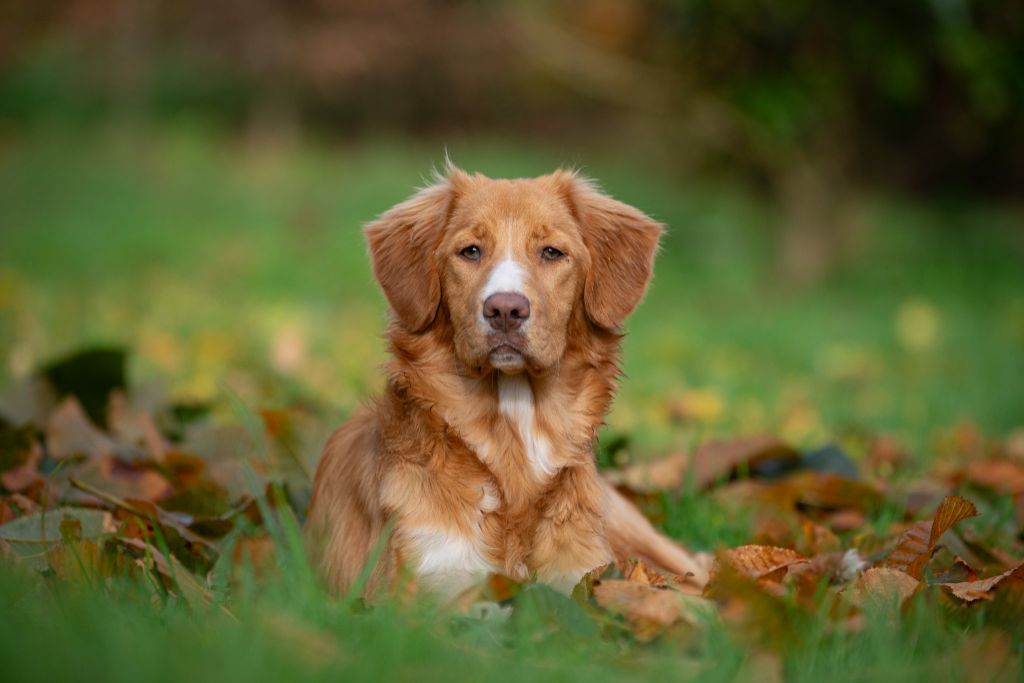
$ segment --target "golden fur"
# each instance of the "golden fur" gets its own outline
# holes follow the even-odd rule
[[[639,211],[598,192],[589,182],[566,170],[534,179],[496,180],[450,168],[446,176],[385,213],[365,228],[375,273],[394,314],[387,332],[390,352],[385,393],[357,413],[329,439],[317,472],[307,529],[316,564],[332,591],[342,594],[350,589],[380,542],[383,549],[370,573],[369,592],[391,585],[403,567],[428,589],[452,595],[492,570],[523,580],[532,577],[567,591],[586,572],[617,557],[641,557],[665,569],[703,579],[703,570],[689,555],[656,532],[637,511],[598,476],[592,453],[596,434],[610,406],[619,370],[620,325],[642,298],[650,278],[662,227]],[[480,312],[491,289],[511,286],[529,301],[529,317],[513,329],[499,329]]]

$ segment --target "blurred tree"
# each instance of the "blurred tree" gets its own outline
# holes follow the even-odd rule
[[[855,4],[827,0],[559,0],[555,2],[492,0],[241,0],[213,3],[190,0],[23,0],[0,4],[0,119],[16,126],[37,121],[94,122],[102,119],[200,117],[247,131],[250,140],[291,138],[307,127],[351,137],[372,130],[417,135],[479,130],[541,138],[628,141],[629,146],[668,156],[679,171],[740,174],[778,200],[788,220],[780,244],[782,272],[795,279],[814,278],[857,233],[854,188],[880,185],[918,192],[951,192],[1012,196],[1024,185],[1024,3],[987,0],[871,0]]]

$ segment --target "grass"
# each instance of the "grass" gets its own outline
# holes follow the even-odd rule
[[[201,135],[167,132],[140,148],[123,147],[102,137],[31,136],[8,143],[0,159],[0,208],[4,217],[0,263],[0,370],[9,382],[45,359],[90,342],[114,342],[132,349],[135,379],[168,381],[171,393],[203,399],[219,395],[225,383],[260,387],[259,395],[302,391],[344,414],[378,385],[384,303],[370,278],[359,226],[416,187],[441,156],[440,146],[371,142],[353,148],[248,151]],[[1024,410],[1018,379],[1024,375],[1024,247],[1014,211],[969,206],[910,203],[883,197],[864,200],[866,237],[823,282],[804,288],[786,287],[775,277],[772,230],[782,219],[774,209],[731,187],[683,183],[636,161],[621,162],[608,152],[562,156],[552,151],[488,141],[450,150],[462,165],[496,175],[538,174],[560,163],[580,163],[612,193],[665,221],[670,229],[649,296],[630,322],[625,351],[626,382],[610,420],[611,430],[631,435],[640,451],[669,449],[712,434],[770,430],[805,445],[861,432],[891,431],[914,444],[922,456],[935,433],[965,419],[998,434],[1021,424]],[[696,426],[671,420],[672,405],[695,404]]]
[[[38,578],[11,573],[9,567],[0,572],[0,603],[6,615],[0,622],[0,665],[9,681],[45,681],[94,679],[171,681],[200,679],[224,681],[319,680],[477,680],[510,681],[773,680],[779,672],[792,681],[934,680],[936,676],[962,681],[969,668],[987,680],[997,680],[1001,671],[975,658],[984,650],[984,640],[971,636],[973,624],[953,622],[937,604],[919,602],[899,620],[885,607],[870,613],[862,630],[848,635],[829,634],[815,619],[789,625],[794,634],[777,659],[711,621],[698,631],[673,633],[654,644],[639,649],[624,635],[602,639],[575,603],[538,585],[535,601],[521,601],[513,618],[503,622],[474,621],[450,616],[426,603],[398,606],[384,601],[368,612],[354,609],[347,602],[327,601],[298,574],[286,572],[279,579],[262,582],[258,591],[242,589],[231,599],[231,613],[214,608],[195,610],[178,603],[153,604],[150,591],[123,578],[108,582],[104,593],[72,583],[43,589]],[[1019,652],[1000,664],[1007,667],[1020,658]]]
[[[380,384],[384,304],[371,279],[358,226],[408,194],[442,156],[441,145],[378,140],[354,146],[251,150],[195,131],[166,130],[135,147],[101,136],[38,131],[3,143],[0,157],[0,387],[15,384],[41,363],[87,344],[114,343],[132,350],[131,378],[140,392],[213,401],[223,419],[237,419],[236,398],[249,407],[304,402],[318,406],[325,425],[335,424]],[[836,440],[860,458],[872,434],[893,433],[909,444],[922,467],[941,455],[941,437],[963,420],[996,435],[1024,425],[1024,251],[1019,211],[872,196],[864,201],[866,236],[821,283],[787,287],[775,276],[773,231],[783,217],[762,200],[729,185],[684,181],[611,149],[570,153],[494,141],[468,141],[449,149],[461,166],[495,175],[541,174],[559,163],[580,164],[610,192],[665,221],[670,229],[649,296],[629,323],[623,385],[606,434],[624,436],[631,456],[641,458],[715,436],[767,431],[806,447]],[[774,662],[717,624],[639,649],[624,634],[606,639],[581,633],[574,606],[542,591],[510,623],[465,621],[443,615],[428,605],[378,605],[368,612],[326,600],[294,557],[276,578],[245,581],[228,596],[229,611],[151,603],[151,592],[124,579],[43,587],[39,579],[4,568],[0,574],[0,668],[10,680],[211,678],[216,680],[337,679],[639,680],[643,679],[766,680]],[[966,673],[973,625],[950,618],[936,602],[921,602],[900,620],[881,612],[854,635],[826,633],[823,619],[803,624],[779,661],[789,680],[924,680]],[[686,493],[665,502],[667,530],[702,549],[742,543],[746,521],[731,516],[709,497]]]

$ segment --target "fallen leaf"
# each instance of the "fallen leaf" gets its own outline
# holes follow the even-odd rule
[[[748,545],[722,551],[720,555],[721,560],[726,562],[739,572],[753,579],[772,581],[781,581],[787,568],[797,563],[806,562],[806,558],[794,550],[780,547],[752,545]]]
[[[617,486],[625,486],[635,491],[646,492],[676,488],[682,484],[685,471],[691,459],[690,454],[681,452],[659,459],[643,462],[618,470],[605,470],[604,477]]]
[[[4,542],[27,566],[40,571],[46,569],[49,564],[47,552],[63,542],[62,525],[68,518],[78,521],[77,533],[79,540],[93,540],[105,534],[114,533],[116,527],[110,514],[99,510],[80,508],[63,507],[18,518],[0,527],[0,542]]]
[[[798,547],[803,554],[811,557],[821,554],[839,552],[842,544],[836,534],[826,527],[805,518],[800,520],[802,535]]]
[[[10,422],[16,424],[33,424],[40,425],[45,424],[57,401],[56,393],[48,381],[41,377],[31,376],[0,392],[0,419],[6,418]]]
[[[30,425],[17,428],[11,425],[0,423],[0,485],[12,492],[22,491],[40,479],[38,465],[42,458],[42,453],[35,435],[35,429]]]
[[[901,535],[897,545],[883,564],[903,571],[917,579],[920,579],[940,537],[958,522],[978,515],[977,510],[973,504],[958,496],[949,496],[941,502],[932,520],[921,521],[914,524]]]
[[[939,572],[933,571],[933,582],[941,584],[945,583],[972,582],[978,580],[978,572],[965,560],[959,556],[955,556],[951,565]]]
[[[978,462],[970,462],[964,471],[964,479],[968,482],[977,486],[990,489],[1001,494],[1014,495],[1024,493],[1024,461],[1005,459],[991,459]]]
[[[895,601],[901,606],[918,591],[922,584],[915,578],[901,570],[885,567],[875,567],[865,571],[844,593],[853,605],[862,608],[871,605],[884,605]]]
[[[46,443],[49,456],[56,459],[62,459],[74,456],[84,456],[95,458],[106,456],[114,456],[117,452],[117,445],[113,440],[98,429],[89,419],[78,400],[73,397],[67,397],[57,408],[49,418],[46,429]]]
[[[67,583],[83,585],[92,585],[99,579],[110,576],[110,563],[105,562],[100,550],[99,544],[92,540],[72,539],[68,538],[64,543],[49,547],[45,553],[45,561],[48,567],[58,578]]]
[[[632,559],[615,562],[624,579],[628,581],[643,583],[649,585],[662,587],[668,585],[666,577],[653,569],[641,560]]]
[[[793,474],[785,480],[785,484],[792,490],[797,503],[808,506],[832,510],[841,509],[852,509],[862,511],[876,509],[882,504],[884,498],[878,489],[867,483],[833,474],[811,471],[802,471]]]
[[[835,532],[842,533],[853,531],[862,528],[866,522],[866,518],[863,512],[858,510],[847,509],[843,510],[839,510],[830,514],[825,521]]]
[[[965,602],[971,602],[981,599],[991,599],[995,590],[1004,580],[1012,578],[1024,579],[1024,562],[999,575],[980,580],[938,584]]]
[[[786,591],[782,584],[758,580],[738,570],[727,562],[719,562],[711,581],[705,589],[705,597],[712,598],[719,607],[719,613],[723,621],[745,640],[757,644],[767,643],[774,647],[782,647],[796,641],[810,619],[809,615],[803,608],[794,610],[786,595]]]
[[[773,437],[761,435],[741,438],[725,441],[710,441],[702,445],[691,455],[687,453],[677,453],[661,459],[639,463],[623,469],[607,471],[605,475],[613,484],[627,486],[637,491],[644,492],[677,488],[688,482],[697,490],[704,489],[730,476],[738,468],[773,459],[795,463],[800,459],[799,453],[783,442]]]
[[[76,519],[80,524],[81,537],[85,539],[95,538],[103,534],[113,532],[115,528],[110,513],[100,510],[81,508],[63,507],[31,515],[21,517],[0,527],[0,539],[10,542],[47,544],[61,542],[60,524],[66,519]]]
[[[171,591],[180,596],[185,602],[193,607],[208,606],[213,602],[212,595],[208,588],[172,554],[166,556],[156,547],[140,539],[133,538],[113,537],[112,541],[132,551],[137,562],[148,570],[157,574],[167,590]]]
[[[112,456],[104,456],[93,459],[78,467],[65,470],[59,480],[64,481],[72,477],[76,480],[104,491],[119,498],[131,498],[143,500],[159,500],[171,494],[172,488],[166,478],[154,469],[134,464],[127,464]],[[95,498],[79,491],[71,493],[72,500],[79,502],[90,502]]]
[[[957,554],[963,556],[972,567],[984,568],[996,571],[1009,569],[1017,565],[1019,561],[1016,557],[1012,556],[998,546],[992,545],[978,535],[975,530],[968,527],[953,529],[954,533],[946,536],[946,541]]]
[[[1002,448],[1002,452],[1009,458],[1016,460],[1024,460],[1024,427],[1018,427],[1008,434],[1004,440]]]
[[[888,478],[907,465],[911,459],[905,446],[896,437],[889,435],[879,435],[871,441],[866,458],[868,470],[877,476],[883,478]]]
[[[121,441],[141,449],[153,459],[161,462],[171,446],[161,433],[151,415],[144,411],[133,409],[123,391],[117,390],[110,395],[107,418],[111,433]]]
[[[593,594],[596,601],[602,607],[625,617],[637,639],[644,643],[651,640],[682,619],[686,619],[691,625],[697,621],[693,606],[687,609],[687,600],[707,603],[704,599],[687,596],[666,587],[659,587],[634,581],[610,579],[601,581],[593,586]]]

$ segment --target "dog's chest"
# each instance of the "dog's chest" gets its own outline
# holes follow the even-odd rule
[[[527,379],[521,375],[503,376],[498,379],[498,410],[518,436],[522,451],[521,455],[534,478],[539,481],[549,480],[557,470],[552,443],[539,427],[537,421],[535,396]],[[501,452],[507,453],[517,446],[512,443],[494,443],[492,438],[492,442],[485,447],[482,459],[486,460]]]
[[[443,593],[453,594],[480,580],[489,572],[505,573],[525,580],[538,568],[529,566],[537,519],[543,515],[541,500],[554,481],[562,465],[557,446],[548,435],[550,429],[538,415],[538,406],[531,385],[525,376],[502,376],[497,383],[496,415],[481,424],[491,424],[490,429],[458,430],[468,437],[449,445],[450,450],[441,467],[432,477],[445,492],[446,501],[435,510],[434,523],[408,529],[406,536],[420,582]],[[457,474],[466,458],[476,461],[481,472]]]

